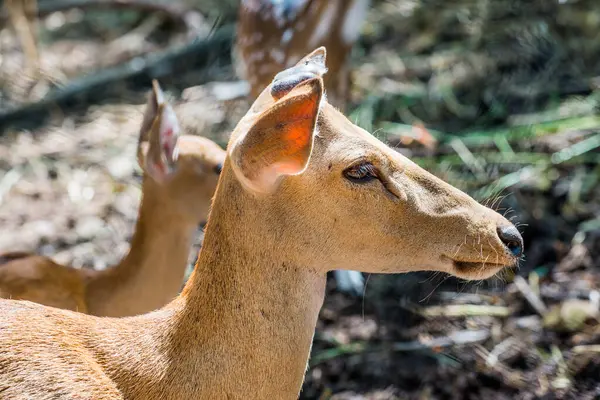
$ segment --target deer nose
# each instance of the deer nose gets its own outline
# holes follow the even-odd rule
[[[512,254],[516,257],[520,257],[523,253],[523,241],[522,237],[520,233],[514,225],[508,225],[504,226],[497,227],[497,233],[500,239],[505,245]]]

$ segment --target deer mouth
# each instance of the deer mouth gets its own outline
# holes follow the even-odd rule
[[[513,264],[502,263],[486,261],[463,261],[448,259],[451,261],[454,274],[459,277],[465,279],[486,279],[494,275],[505,268],[511,267]]]

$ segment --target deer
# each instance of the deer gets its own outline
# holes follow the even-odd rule
[[[194,269],[180,295],[164,307],[144,315],[122,318],[101,318],[48,307],[26,301],[0,300],[0,391],[6,398],[155,399],[297,399],[304,378],[318,315],[325,296],[326,272],[344,266],[370,273],[398,273],[421,270],[441,271],[467,280],[488,278],[502,270],[515,266],[523,252],[523,239],[515,226],[504,217],[410,161],[349,120],[325,99],[323,78],[326,70],[326,50],[322,46],[300,60],[298,64],[276,75],[233,129],[206,227],[204,241]]]
[[[139,133],[137,157],[143,172],[142,197],[130,250],[120,263],[104,270],[78,269],[56,263],[51,258],[22,252],[0,254],[0,297],[33,301],[41,304],[98,316],[120,317],[141,314],[160,308],[173,299],[182,288],[189,253],[198,225],[205,221],[225,157],[225,151],[212,141],[203,137],[180,134],[179,124],[173,109],[167,101],[158,83],[154,80],[153,89],[148,99]]]
[[[236,75],[249,81],[251,97],[256,98],[271,81],[276,73],[295,64],[313,49],[324,45],[328,50],[328,69],[331,73],[324,79],[329,103],[337,107],[344,112],[349,94],[350,82],[349,58],[352,48],[358,37],[370,4],[370,0],[290,0],[286,1],[266,0],[242,0],[238,11],[237,33],[233,52]]]
[[[232,54],[237,75],[249,82],[251,97],[256,98],[271,81],[277,72],[293,65],[312,49],[324,45],[328,50],[328,69],[330,73],[323,77],[329,103],[338,107],[343,112],[346,108],[351,82],[348,63],[351,50],[358,37],[370,4],[370,0],[297,0],[285,1],[263,0],[242,0],[239,8],[236,39]],[[334,274],[338,291],[361,297],[364,289],[364,278],[360,272],[348,270],[335,270]]]

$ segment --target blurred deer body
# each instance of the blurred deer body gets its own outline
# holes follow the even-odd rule
[[[239,13],[237,40],[234,52],[236,69],[239,76],[249,81],[253,98],[257,97],[279,71],[293,65],[312,49],[324,45],[328,50],[328,67],[329,73],[324,79],[328,101],[344,111],[349,93],[350,76],[347,64],[350,51],[359,34],[369,6],[370,0],[242,0]]]
[[[232,133],[197,264],[181,295],[170,304],[149,314],[126,318],[100,318],[25,302],[0,300],[0,390],[4,396],[41,399],[68,398],[169,400],[176,399],[297,399],[303,380],[319,311],[325,295],[326,273],[333,268],[348,267],[369,272],[396,273],[417,270],[439,270],[468,279],[484,279],[515,263],[522,254],[522,239],[513,225],[501,215],[483,206],[464,193],[432,175],[353,124],[323,98],[322,72],[294,71],[310,63],[325,66],[325,49],[316,49],[288,73],[276,78],[260,95]]]
[[[138,160],[144,172],[142,187],[142,198],[130,251],[118,265],[101,271],[73,268],[57,264],[49,258],[25,253],[7,253],[0,256],[0,297],[34,301],[46,305],[101,316],[124,316],[141,314],[161,307],[173,299],[181,288],[193,236],[199,224],[206,219],[225,153],[220,147],[208,139],[192,136],[180,136],[177,120],[169,106],[165,103],[159,88],[155,86],[153,95],[149,101],[140,134],[138,149]]]

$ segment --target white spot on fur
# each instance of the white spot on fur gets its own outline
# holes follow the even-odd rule
[[[245,9],[250,12],[257,13],[259,10],[260,12],[260,2],[242,0],[241,2],[241,6],[245,8]]]
[[[290,42],[293,36],[294,32],[291,28],[289,28],[284,31],[281,38],[281,44],[286,45]]]
[[[280,64],[282,64],[285,60],[285,53],[282,51],[278,49],[271,49],[270,51],[270,55],[273,60]]]
[[[369,8],[370,0],[354,0],[352,4],[346,13],[342,28],[342,39],[346,45],[350,45],[354,43],[358,37],[363,23],[366,17]]]
[[[328,5],[328,6],[322,15],[310,38],[308,42],[309,48],[313,48],[318,46],[325,37],[331,32],[333,20],[335,19],[339,4],[338,0],[332,0]]]
[[[262,39],[262,33],[258,32],[255,32],[252,36],[251,41],[252,39],[252,43],[256,43],[255,44],[261,41]]]
[[[280,29],[287,23],[295,20],[298,14],[305,6],[306,0],[295,0],[295,4],[292,5],[288,4],[287,6],[283,0],[271,0],[272,6],[272,13],[275,19],[277,25]],[[289,14],[285,15],[286,11]]]
[[[260,61],[264,60],[265,56],[265,52],[263,51],[254,51],[248,58],[248,62],[253,62]]]
[[[284,15],[285,8],[282,0],[273,0],[273,15],[276,23],[279,28],[281,28],[286,22]]]
[[[248,76],[247,74],[248,70],[247,61],[244,59],[242,51],[241,46],[235,46],[232,53],[236,75],[241,79],[243,79]]]

